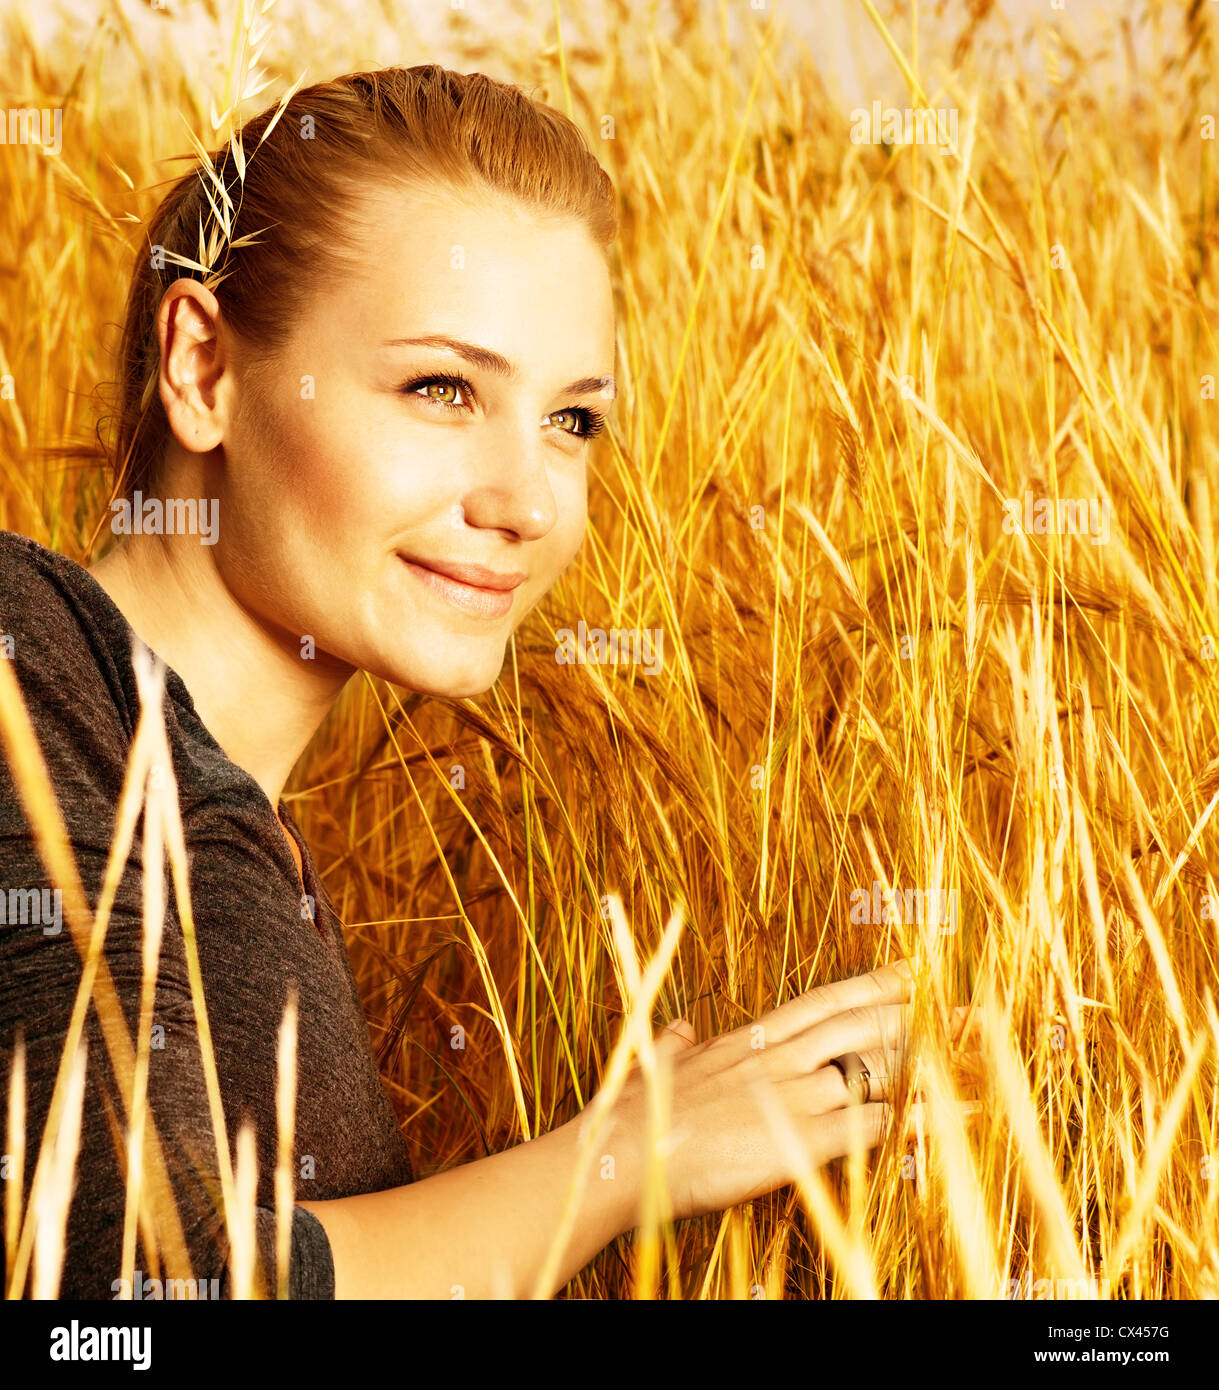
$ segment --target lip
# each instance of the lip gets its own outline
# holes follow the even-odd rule
[[[426,561],[415,557],[403,555],[403,559],[410,563],[450,578],[465,585],[493,591],[505,591],[515,589],[528,577],[524,572],[499,572],[480,565]]]
[[[469,614],[485,618],[503,617],[512,608],[514,591],[528,576],[522,572],[498,572],[480,565],[443,562],[428,562],[399,554],[405,568],[440,597]]]

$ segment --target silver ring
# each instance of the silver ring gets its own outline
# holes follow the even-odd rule
[[[851,1096],[854,1104],[861,1105],[868,1101],[870,1093],[870,1073],[859,1054],[852,1052],[831,1059],[829,1063],[838,1069]]]

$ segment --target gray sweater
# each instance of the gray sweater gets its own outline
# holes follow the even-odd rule
[[[168,670],[164,711],[180,799],[202,976],[230,1148],[245,1116],[255,1125],[259,1173],[257,1221],[260,1271],[275,1289],[274,1202],[276,1056],[279,1026],[290,981],[299,994],[295,1197],[322,1200],[394,1187],[413,1180],[406,1146],[378,1074],[342,931],[299,830],[281,801],[279,811],[299,845],[315,921],[274,810],[256,780],[230,760],[204,726],[180,677]],[[90,908],[96,908],[139,702],[131,655],[135,634],[106,592],[82,566],[24,537],[0,530],[0,659],[10,659],[48,766]],[[37,853],[7,759],[0,755],[0,1131],[4,1155],[12,1151],[5,1120],[15,1037],[23,1034],[26,1048],[26,1199],[82,965],[66,921],[57,926],[53,885]],[[166,873],[168,906],[156,988],[148,1093],[193,1269],[204,1295],[229,1296],[228,1242],[216,1206],[216,1155],[181,928],[170,876]],[[80,1147],[60,1297],[112,1299],[120,1271],[125,1186],[114,1136],[123,1134],[123,1111],[94,1005],[86,1026],[88,1062]],[[131,1033],[135,1031],[142,971],[141,820],[112,911],[104,954]],[[326,1231],[310,1212],[294,1206],[289,1284],[291,1298],[334,1298],[334,1270]],[[146,1297],[156,1296],[142,1240],[134,1263]],[[12,1180],[0,1184],[6,1200],[15,1193]]]

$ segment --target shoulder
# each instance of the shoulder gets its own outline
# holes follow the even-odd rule
[[[15,675],[28,716],[57,789],[81,792],[94,783],[108,796],[117,796],[138,712],[138,697],[131,660],[131,630],[107,594],[84,567],[22,535],[0,530],[0,657]],[[6,765],[0,772],[0,784],[11,775]]]

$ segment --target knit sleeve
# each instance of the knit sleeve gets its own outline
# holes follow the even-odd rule
[[[289,1298],[295,1300],[333,1300],[335,1285],[332,1251],[324,1227],[311,1211],[299,1206],[293,1208],[288,1290]],[[257,1212],[259,1251],[264,1267],[272,1272],[271,1288],[274,1289],[275,1253],[275,1213],[270,1208],[260,1208]]]

